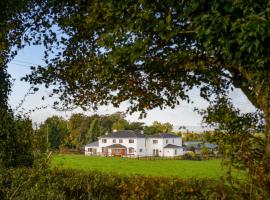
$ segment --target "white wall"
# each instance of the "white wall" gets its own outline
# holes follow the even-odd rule
[[[134,148],[134,156],[153,156],[153,150],[157,150],[159,156],[174,156],[174,149],[167,149],[169,148],[164,149],[165,146],[169,144],[177,145],[178,146],[182,146],[182,138],[180,137],[176,138],[110,138],[100,137],[99,140],[99,147],[97,147],[97,153],[98,155],[102,154],[102,147],[106,147],[115,144],[120,144],[126,147],[127,149],[127,155],[128,153],[128,148]],[[177,156],[179,155],[183,155],[183,149],[181,148],[182,149],[177,149]],[[87,151],[89,147],[85,147],[85,155],[91,155],[91,153]],[[129,139],[133,139],[135,143],[129,143]],[[106,143],[102,143],[102,139],[106,139],[107,141]],[[157,140],[158,142],[154,145],[153,140]],[[119,143],[119,139],[123,140],[123,143]],[[115,141],[117,142],[113,143],[113,139],[117,140]],[[142,152],[139,152],[141,148]],[[109,149],[109,154],[111,153]],[[92,147],[90,148],[94,148],[96,147]]]
[[[149,156],[153,156],[153,150],[157,150],[159,155],[159,156],[163,156],[163,149],[164,143],[162,138],[147,138],[146,144],[147,146],[147,154],[145,155]],[[155,145],[153,141],[156,140],[158,141]]]
[[[95,149],[93,148],[95,148],[97,152],[96,156],[97,155],[100,155],[101,153],[101,148],[99,147],[93,147],[85,146],[85,155],[94,155],[92,152],[89,152],[89,148]]]
[[[175,148],[165,148],[164,151],[164,156],[166,156],[170,157],[183,155],[183,149],[181,148],[173,149]],[[175,155],[175,151],[176,149],[176,153]]]
[[[137,148],[135,154],[137,156],[146,156],[146,139],[144,138],[137,138]],[[140,151],[141,150],[143,151]]]
[[[182,146],[182,138],[180,137],[176,138],[147,138],[146,142],[147,146],[147,156],[153,156],[153,149],[158,150],[159,156],[166,156],[165,154],[164,147],[169,144],[177,145],[178,146]],[[157,140],[158,142],[156,145],[155,143],[154,145],[153,140]],[[181,153],[180,151],[179,153]]]
[[[120,144],[126,147],[127,149],[127,154],[129,154],[128,152],[128,148],[134,148],[134,155],[138,155],[140,154],[139,149],[144,147],[143,152],[145,152],[145,147],[144,143],[146,142],[142,141],[146,139],[145,138],[104,138],[100,137],[99,140],[99,146],[102,152],[102,147],[106,147],[115,144]],[[129,141],[130,139],[134,140],[134,143],[129,143]],[[104,142],[103,144],[102,139],[106,139],[107,140],[105,144]],[[119,139],[120,140],[124,141],[121,143],[119,143]],[[117,140],[115,141],[117,142],[113,143],[113,139]],[[111,152],[109,151],[108,153],[110,154]]]

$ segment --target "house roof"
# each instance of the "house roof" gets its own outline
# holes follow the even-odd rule
[[[178,138],[180,137],[174,134],[168,133],[158,133],[150,136],[148,137],[150,138]]]
[[[101,138],[145,138],[145,135],[131,130],[123,130],[121,131],[113,132],[108,134],[108,135],[101,136]]]
[[[85,147],[98,147],[99,145],[99,141],[94,141],[96,142],[93,142],[89,144],[85,145]]]
[[[123,145],[119,144],[112,144],[114,145],[110,145],[105,148],[116,148],[121,149],[125,149],[127,148]]]
[[[204,147],[208,148],[209,149],[213,149],[218,148],[218,145],[217,144],[209,143],[204,143]]]
[[[171,144],[169,144],[164,147],[165,148],[175,148],[173,149],[178,148],[183,148],[180,146],[175,145]]]

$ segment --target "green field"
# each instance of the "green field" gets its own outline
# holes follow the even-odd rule
[[[110,173],[115,173],[128,175],[135,174],[140,174],[148,176],[177,176],[183,178],[188,178],[192,177],[199,178],[209,178],[218,179],[226,173],[225,167],[222,168],[220,160],[191,161],[183,160],[140,160],[127,158],[109,157],[93,157],[81,155],[54,155],[52,159],[52,166],[55,167],[76,169],[83,170],[96,170],[105,172]],[[243,178],[245,173],[234,170],[234,176],[238,178]]]

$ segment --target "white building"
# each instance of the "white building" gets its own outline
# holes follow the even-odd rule
[[[99,140],[85,146],[85,155],[91,155],[114,156],[136,156],[134,157],[141,156],[139,157],[148,156],[164,156],[169,157],[183,155],[182,138],[176,135],[167,133],[160,133],[149,136],[133,131],[125,130],[123,131],[119,131],[115,132],[99,137]]]

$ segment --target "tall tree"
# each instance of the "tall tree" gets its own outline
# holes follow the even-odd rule
[[[77,114],[73,114],[69,119],[68,122],[70,134],[68,137],[72,144],[76,146],[76,148],[80,148],[81,146],[86,144],[88,139],[87,138],[88,131],[89,129],[89,125],[91,122],[91,118],[85,115],[80,113],[75,113]]]
[[[9,1],[1,1],[0,4],[1,11],[0,16],[0,82],[0,165],[7,166],[15,166],[19,165],[20,153],[16,148],[18,145],[16,125],[12,112],[8,104],[8,96],[11,90],[10,85],[10,76],[7,72],[7,65],[10,60],[16,55],[16,50],[22,47],[22,43],[21,38],[26,29],[27,28],[22,26],[21,19],[19,15],[27,10],[28,5],[30,5],[30,1],[26,0],[13,0]]]
[[[15,126],[17,135],[16,140],[16,151],[20,153],[17,153],[17,166],[32,166],[34,159],[33,143],[34,139],[34,131],[32,127],[32,121],[29,119],[22,119],[18,118],[15,122]]]
[[[97,141],[99,136],[101,136],[100,126],[99,121],[99,119],[95,119],[91,122],[90,127],[88,133],[88,142],[92,142]]]
[[[37,31],[51,24],[58,25],[65,34],[59,41],[55,40],[56,44],[60,41],[62,50],[59,55],[51,59],[47,57],[48,67],[36,67],[32,74],[26,77],[29,82],[35,84],[43,83],[47,86],[56,85],[55,91],[61,98],[63,107],[72,104],[83,107],[104,105],[110,102],[117,107],[122,102],[128,100],[131,104],[129,108],[129,112],[143,111],[157,107],[163,108],[168,106],[173,108],[180,100],[189,100],[187,91],[195,87],[199,87],[201,91],[201,96],[208,100],[211,95],[218,96],[226,96],[229,89],[233,87],[239,87],[256,107],[263,111],[266,125],[264,155],[264,172],[270,180],[270,67],[270,30],[269,21],[270,4],[268,0],[251,1],[241,0],[199,0],[179,1],[175,0],[161,1],[157,0],[151,1],[146,0],[140,1],[48,1],[38,6],[34,7],[39,20],[46,22],[37,26],[33,25]],[[50,37],[45,37],[44,42],[50,51],[52,41]],[[50,36],[56,35],[51,32]]]
[[[60,145],[63,143],[64,139],[65,136],[69,133],[68,129],[68,125],[66,121],[62,118],[57,116],[53,116],[48,118],[47,118],[45,122],[40,127],[40,134],[45,135],[46,135],[47,139],[48,144],[49,142],[49,147],[52,149],[59,149]]]
[[[147,134],[151,135],[157,133],[168,133],[172,132],[173,128],[173,125],[167,122],[168,123],[163,123],[156,121],[155,120],[151,126],[145,126],[144,129],[145,134]]]

